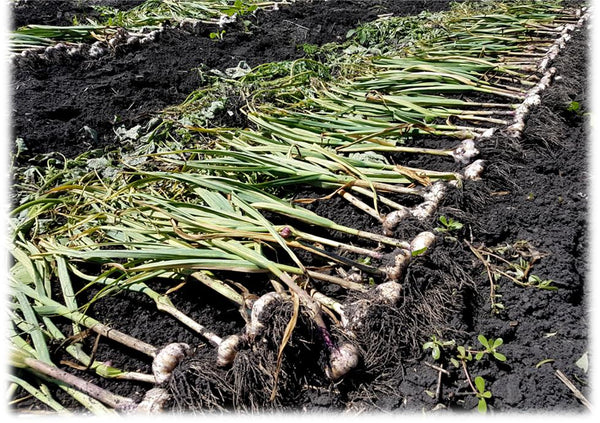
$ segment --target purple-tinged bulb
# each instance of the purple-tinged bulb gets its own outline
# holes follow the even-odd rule
[[[330,367],[326,372],[329,378],[334,381],[338,380],[348,373],[358,365],[360,357],[358,350],[355,346],[349,343],[344,343],[338,348],[332,350],[330,358]]]

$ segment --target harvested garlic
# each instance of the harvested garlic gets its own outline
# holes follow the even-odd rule
[[[398,282],[390,281],[377,285],[375,289],[375,293],[378,300],[389,305],[396,305],[399,301],[401,297],[401,293],[402,287]]]
[[[251,340],[260,335],[264,326],[260,321],[260,317],[265,307],[273,302],[283,300],[280,294],[276,292],[270,292],[265,294],[256,300],[253,305],[252,308],[250,319],[246,327],[246,334]]]
[[[154,359],[152,365],[152,370],[157,384],[161,384],[169,380],[175,367],[187,356],[190,351],[189,345],[185,343],[172,343],[163,348]]]
[[[360,356],[357,348],[353,345],[349,343],[345,343],[331,352],[330,359],[330,368],[326,369],[326,373],[329,378],[334,381],[338,380],[344,376],[358,365]]]
[[[242,338],[238,335],[232,335],[222,340],[218,347],[217,354],[217,365],[221,367],[225,367],[231,365],[238,351],[238,347],[240,343]]]

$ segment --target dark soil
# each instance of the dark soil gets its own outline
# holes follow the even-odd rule
[[[287,6],[281,6],[279,11],[259,11],[248,19],[251,23],[247,31],[237,25],[225,28],[226,36],[220,41],[211,40],[208,35],[218,29],[209,25],[185,29],[166,29],[151,46],[122,46],[112,53],[98,59],[89,57],[85,48],[81,55],[56,54],[50,59],[36,56],[15,62],[13,73],[13,124],[15,135],[24,139],[30,155],[59,151],[71,158],[87,150],[115,145],[114,125],[129,127],[145,122],[164,107],[180,103],[204,81],[202,71],[217,69],[223,71],[244,61],[250,66],[275,61],[294,59],[303,56],[302,44],[323,44],[334,41],[344,41],[347,31],[382,14],[411,15],[423,10],[439,11],[448,8],[448,1],[428,1],[418,0],[398,2],[390,0],[365,1],[332,0],[327,2],[300,2]],[[56,13],[55,2],[45,2],[35,8],[35,15],[44,20],[44,10],[52,14]],[[94,136],[83,128],[87,127],[96,132]]]
[[[477,405],[460,370],[447,367],[450,375],[442,375],[439,396],[434,399],[439,372],[425,363],[439,365],[420,347],[433,334],[476,348],[478,334],[505,340],[500,351],[508,357],[506,363],[484,360],[472,364],[471,375],[483,375],[493,396],[488,406],[496,412],[519,411],[580,412],[586,410],[554,372],[560,370],[585,394],[590,394],[589,374],[574,364],[589,348],[589,299],[588,152],[588,36],[586,27],[577,33],[554,63],[558,76],[542,96],[542,103],[531,112],[521,140],[514,140],[500,132],[480,146],[481,156],[488,164],[482,180],[468,183],[447,198],[430,222],[398,228],[399,235],[436,227],[438,215],[453,216],[465,224],[457,240],[441,238],[431,254],[413,261],[403,281],[406,294],[403,313],[412,315],[412,335],[393,327],[396,334],[404,333],[402,350],[386,352],[373,349],[370,353],[403,362],[389,375],[390,361],[375,370],[366,369],[336,386],[287,392],[289,400],[278,405],[281,409],[332,411],[350,409],[409,411],[431,410],[440,404],[453,410],[472,409]],[[301,2],[270,12],[260,12],[251,18],[250,34],[232,26],[220,43],[207,39],[211,28],[166,29],[153,44],[119,49],[96,60],[83,54],[50,59],[30,57],[15,62],[12,75],[14,136],[24,140],[29,150],[22,162],[38,153],[59,152],[71,158],[92,148],[115,146],[113,121],[116,115],[126,127],[145,122],[163,107],[180,102],[203,81],[197,68],[222,70],[244,60],[251,66],[270,61],[301,57],[303,43],[319,44],[343,39],[346,31],[383,13],[409,14],[448,7],[446,1],[332,1],[324,2]],[[118,295],[97,300],[90,312],[115,328],[158,346],[175,341],[204,346],[203,339],[158,312],[152,303],[136,294]],[[490,311],[490,284],[484,269],[465,241],[475,246],[499,247],[524,241],[544,255],[530,271],[543,279],[552,279],[557,292],[519,286],[502,278],[496,291],[505,309],[496,315]],[[224,334],[237,332],[245,325],[236,309],[192,282],[170,296],[177,307],[194,319]],[[113,362],[116,367],[149,372],[150,360],[102,339],[96,357]],[[39,21],[65,24],[69,13],[87,13],[71,6],[44,8],[58,2],[43,2],[28,19],[24,13],[30,2],[21,2],[15,13],[18,25]],[[350,206],[320,202],[314,207],[364,229],[372,224]],[[124,382],[110,382],[86,373],[85,377],[118,394],[139,398],[148,386]],[[22,401],[18,408],[32,410],[41,407],[36,401]],[[211,347],[201,346],[190,369],[202,363],[203,352]],[[55,394],[60,401],[78,407],[60,390]],[[576,113],[566,110],[573,100],[582,106]],[[168,285],[158,280],[153,288],[163,293]],[[193,406],[184,402],[170,404],[175,410]],[[445,307],[437,313],[424,310],[433,304]],[[308,371],[304,387],[312,385],[313,370]],[[97,131],[97,139],[91,139],[84,125]],[[259,287],[262,279],[252,278],[247,284]],[[298,346],[310,335],[298,333]],[[85,290],[80,304],[95,293]],[[315,364],[301,363],[308,369]]]
[[[491,163],[483,184],[469,189],[481,190],[488,195],[485,207],[473,210],[472,241],[490,246],[514,243],[525,239],[538,251],[547,255],[534,265],[534,273],[545,279],[552,279],[558,288],[556,292],[522,288],[510,282],[502,283],[499,290],[506,310],[494,318],[489,315],[489,285],[484,284],[485,278],[479,275],[478,295],[474,299],[475,311],[466,319],[475,333],[494,334],[503,338],[506,344],[507,364],[486,370],[494,380],[491,389],[495,396],[494,407],[504,410],[576,410],[581,406],[569,390],[556,378],[555,371],[560,370],[574,379],[584,381],[587,376],[574,364],[588,349],[590,287],[588,283],[589,268],[588,183],[589,131],[587,118],[580,113],[568,112],[566,107],[573,101],[579,102],[587,112],[590,101],[586,74],[588,49],[585,30],[576,36],[554,65],[558,71],[554,83],[542,96],[542,104],[531,112],[521,142],[512,146],[500,134],[481,155]],[[536,367],[537,362],[550,358],[556,361]],[[458,207],[464,210],[470,205],[459,202]]]

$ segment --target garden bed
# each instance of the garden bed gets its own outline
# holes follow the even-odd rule
[[[378,321],[372,314],[363,324],[362,341],[372,335],[358,368],[332,383],[321,372],[325,354],[311,320],[302,314],[286,349],[275,400],[268,401],[274,383],[252,367],[251,360],[273,362],[280,345],[282,332],[293,314],[290,303],[272,311],[281,318],[265,339],[268,353],[259,357],[249,348],[230,372],[214,366],[213,348],[202,336],[158,310],[152,299],[138,292],[122,292],[97,299],[85,312],[102,323],[158,348],[171,343],[187,343],[196,350],[176,368],[168,387],[167,412],[184,412],[220,409],[266,411],[378,411],[407,412],[475,409],[479,402],[470,385],[478,375],[492,395],[486,401],[488,411],[585,412],[585,407],[559,375],[564,374],[585,396],[590,393],[587,359],[589,348],[588,170],[587,157],[589,99],[587,81],[588,35],[586,24],[573,30],[571,38],[550,65],[556,69],[551,85],[540,94],[541,102],[530,109],[520,137],[511,136],[505,125],[476,145],[486,165],[480,180],[464,180],[461,188],[450,192],[426,220],[412,219],[392,231],[396,239],[408,239],[425,230],[436,234],[435,244],[411,261],[400,280],[403,296],[396,308],[378,308]],[[270,62],[302,58],[313,47],[346,40],[347,32],[384,14],[407,16],[426,10],[434,12],[448,9],[449,2],[335,1],[299,2],[258,10],[244,17],[248,22],[226,24],[222,40],[209,37],[221,29],[210,24],[166,27],[147,44],[121,44],[97,57],[90,57],[89,45],[74,53],[23,54],[12,62],[13,136],[22,140],[16,145],[13,171],[16,183],[23,188],[26,169],[59,168],[82,153],[92,151],[84,160],[110,157],[114,148],[132,149],[114,131],[146,125],[166,107],[179,104],[206,81],[211,69],[224,72],[244,61],[251,67]],[[159,279],[149,284],[155,292],[166,293],[179,310],[216,333],[231,334],[242,332],[246,323],[235,304],[200,283],[189,281],[174,291],[170,280]],[[152,359],[114,341],[91,334],[77,341],[100,362],[131,371],[151,373]],[[51,356],[62,368],[112,392],[139,402],[152,384],[104,378],[73,364],[60,342],[50,343]],[[381,224],[339,197],[306,205],[308,209],[345,225],[372,232],[381,231]],[[453,365],[461,346],[480,351],[479,337],[504,340],[497,349],[507,360],[473,359]],[[423,155],[398,154],[392,158],[404,166],[461,172],[461,163]],[[28,1],[15,6],[18,25],[32,23],[66,24],[56,13],[38,6],[39,19],[27,14]],[[244,103],[235,95],[213,125],[244,127],[253,125],[237,110]],[[220,280],[237,281],[257,295],[267,291],[268,277],[220,272]],[[19,388],[13,406],[16,412],[38,412],[48,408]],[[85,304],[101,291],[98,286],[73,278],[78,304]],[[323,293],[352,303],[353,295],[337,285],[314,282]],[[53,387],[53,396],[68,409],[82,411],[81,405],[65,392]],[[447,142],[446,138],[423,135],[415,138],[415,146],[434,148]],[[303,188],[294,198],[323,198],[329,191]],[[61,2],[60,17],[94,12],[69,8],[70,2]],[[323,262],[310,255],[300,256],[307,266],[323,266]],[[519,262],[526,277],[510,280],[517,268],[505,266]],[[56,318],[58,326],[67,333],[71,322]],[[454,227],[442,224],[440,218],[460,223]],[[31,381],[36,379],[20,370],[17,374]],[[55,297],[61,297],[59,285],[53,287]],[[280,217],[264,214],[278,225]],[[351,238],[331,234],[343,242]],[[24,195],[15,191],[15,203]],[[441,347],[437,360],[431,354]],[[566,6],[581,7],[578,1]]]

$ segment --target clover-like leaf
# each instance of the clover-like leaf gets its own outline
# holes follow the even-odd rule
[[[485,391],[485,380],[480,376],[476,376],[474,380],[475,386],[479,392],[479,393],[483,394]]]
[[[487,403],[485,399],[484,398],[480,398],[478,404],[478,411],[483,414],[485,414],[487,411]]]
[[[484,335],[480,334],[477,339],[478,339],[481,344],[487,349],[491,348],[490,347],[490,343],[486,337]]]
[[[494,358],[498,360],[499,361],[503,362],[507,360],[506,356],[500,353],[496,352],[493,353]]]

